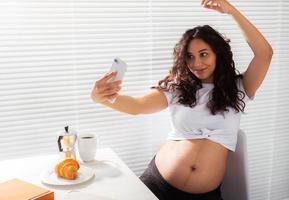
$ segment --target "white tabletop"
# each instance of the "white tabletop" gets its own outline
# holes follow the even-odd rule
[[[17,178],[40,186],[55,192],[55,200],[60,200],[65,199],[68,197],[72,200],[75,195],[75,199],[79,199],[79,195],[81,195],[81,199],[84,200],[96,199],[101,200],[158,200],[153,194],[139,179],[125,164],[117,155],[113,150],[109,148],[104,149],[97,149],[96,160],[88,163],[80,163],[80,164],[93,169],[95,174],[93,178],[86,182],[75,185],[65,186],[60,186],[48,185],[41,182],[41,174],[48,169],[53,169],[59,158],[58,155],[37,156],[19,159],[0,161],[0,182],[3,182],[13,178]]]

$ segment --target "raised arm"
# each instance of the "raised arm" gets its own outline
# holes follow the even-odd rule
[[[226,0],[203,0],[202,5],[206,8],[216,10],[222,13],[227,13],[232,17],[239,27],[245,39],[254,53],[254,56],[246,70],[244,74],[243,83],[246,92],[249,97],[252,97],[261,84],[264,79],[269,67],[273,54],[273,50],[271,46],[268,42],[255,26],[232,5]]]
[[[117,74],[114,72],[108,74],[96,81],[95,85],[91,93],[91,97],[95,103],[99,103],[103,105],[111,108],[118,111],[134,115],[155,113],[164,109],[168,106],[166,98],[163,92],[155,89],[146,94],[141,97],[134,97],[122,95],[117,95],[121,88],[120,86],[121,82],[120,81],[108,82],[108,80],[112,78]],[[112,103],[108,100],[114,98],[116,98],[115,102]]]

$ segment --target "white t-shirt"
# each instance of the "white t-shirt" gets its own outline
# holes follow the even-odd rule
[[[222,114],[218,113],[216,115],[212,115],[206,104],[209,100],[210,96],[212,93],[215,84],[202,84],[203,87],[197,91],[196,95],[197,99],[197,103],[195,107],[191,108],[192,107],[185,106],[177,102],[178,100],[177,98],[173,98],[173,94],[170,92],[164,92],[168,102],[171,118],[171,125],[172,131],[168,135],[168,139],[173,140],[200,139],[208,139],[222,145],[231,151],[235,151],[237,140],[237,134],[239,129],[240,123],[241,112],[236,112],[233,108],[229,107],[228,109],[229,111]],[[250,99],[246,94],[244,89],[242,80],[238,79],[237,83],[238,89],[244,92],[245,96],[243,100],[246,103],[253,98]]]

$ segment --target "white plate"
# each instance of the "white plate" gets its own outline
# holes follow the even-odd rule
[[[41,178],[42,182],[51,185],[73,185],[83,183],[89,180],[94,176],[94,172],[93,169],[84,166],[80,166],[80,168],[78,171],[78,177],[74,180],[69,180],[58,177],[57,176],[54,172],[54,170],[50,169],[45,171],[41,174]]]

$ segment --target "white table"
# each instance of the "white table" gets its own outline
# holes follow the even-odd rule
[[[83,194],[92,194],[100,197],[99,200],[141,200],[158,200],[154,195],[124,163],[111,148],[106,148],[104,149],[97,149],[96,160],[89,163],[80,163],[93,169],[95,173],[95,176],[87,182],[71,186],[54,186],[43,184],[41,181],[40,174],[46,169],[51,167],[54,168],[55,163],[57,163],[59,157],[56,155],[38,156],[19,159],[0,161],[0,182],[3,182],[13,178],[16,178],[47,188],[55,193],[55,200],[62,200],[70,191],[78,191]],[[85,195],[80,200],[86,200]],[[88,196],[87,199],[91,199]]]

